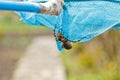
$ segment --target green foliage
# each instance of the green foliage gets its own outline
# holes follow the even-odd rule
[[[3,28],[0,28],[0,40],[3,39],[4,35],[4,31]]]
[[[45,32],[49,33],[50,31],[50,30],[44,27],[36,26],[31,26],[24,23],[20,21],[18,16],[14,13],[10,12],[1,12],[0,19],[0,28],[2,28],[3,32],[6,33],[14,34],[18,34],[22,35],[32,33],[36,34],[43,33],[47,33]]]
[[[119,39],[120,41],[120,32],[119,30],[117,31],[109,31],[94,39],[88,42],[84,43],[76,43],[72,45],[74,45],[72,50],[68,51],[64,51],[62,55],[61,55],[63,59],[64,63],[64,64],[66,67],[67,76],[68,76],[67,80],[120,80],[120,67],[119,63],[120,61],[119,57],[120,53],[119,47],[120,49]]]

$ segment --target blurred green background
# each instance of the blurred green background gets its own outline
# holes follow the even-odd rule
[[[0,11],[0,80],[10,80],[10,78],[12,75],[12,73],[16,66],[17,62],[25,52],[26,49],[29,44],[31,44],[32,40],[36,37],[43,35],[51,35],[52,32],[48,29],[44,27],[34,26],[30,26],[26,24],[25,24],[19,20],[19,18],[15,13],[11,12],[4,11]]]
[[[119,59],[120,53],[120,30],[110,30],[88,42],[82,43],[73,43],[73,49],[69,50],[71,51],[64,50],[61,55],[61,57],[64,63],[66,71],[67,76],[67,80],[120,80],[120,57]],[[0,11],[0,80],[10,80],[10,78],[12,75],[12,71],[15,69],[16,65],[16,64],[19,59],[24,53],[27,46],[31,43],[34,38],[43,35],[51,35],[52,33],[52,31],[44,27],[36,27],[38,26],[30,27],[29,25],[22,23],[24,22],[19,21],[19,18],[15,13],[11,12],[5,12]]]

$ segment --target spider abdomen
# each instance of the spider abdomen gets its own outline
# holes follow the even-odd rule
[[[67,41],[68,42],[64,42],[62,45],[62,47],[68,50],[72,48],[72,47],[71,43]]]

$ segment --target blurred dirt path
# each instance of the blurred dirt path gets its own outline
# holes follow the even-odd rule
[[[56,44],[54,38],[50,36],[42,36],[44,37],[39,37],[34,40],[33,42],[28,48],[24,56],[19,62],[17,66],[18,66],[14,72],[13,76],[11,80],[66,80],[65,72],[64,68],[60,59],[59,53],[56,47]]]

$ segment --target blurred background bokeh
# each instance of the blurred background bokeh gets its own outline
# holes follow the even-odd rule
[[[12,73],[16,66],[17,62],[21,57],[22,56],[24,55],[26,49],[31,43],[33,39],[39,36],[46,35],[50,35],[51,33],[52,32],[48,29],[43,27],[34,26],[34,28],[32,25],[32,27],[26,24],[25,24],[19,20],[19,18],[14,12],[0,11],[0,80],[10,80],[10,78],[12,75]]]
[[[67,80],[120,80],[120,41],[120,30],[110,30],[88,42],[82,43],[73,43],[73,49],[69,50],[70,51],[64,50],[60,55],[65,67],[67,78]],[[20,21],[19,22],[19,17],[14,13],[12,12],[0,11],[0,80],[10,80],[10,76],[11,77],[13,72],[16,67],[17,62],[23,55],[27,47],[31,44],[33,39],[39,36],[44,35],[44,36],[48,35],[52,35],[52,31],[44,27],[36,26],[32,26],[32,27]]]

